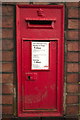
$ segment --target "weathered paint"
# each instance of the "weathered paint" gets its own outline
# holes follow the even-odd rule
[[[64,56],[64,10],[62,5],[17,5],[16,8],[16,26],[17,30],[16,34],[17,38],[17,64],[18,90],[18,115],[19,117],[44,116],[62,116],[63,110],[63,76]],[[31,54],[32,56],[31,49],[31,42],[33,41],[47,41],[51,42],[49,44],[49,70],[31,70]],[[36,73],[36,79],[32,80],[27,80],[28,74],[28,72],[31,77],[31,74],[34,79],[34,73]],[[38,23],[39,20],[39,25]],[[43,24],[42,22],[43,20]]]

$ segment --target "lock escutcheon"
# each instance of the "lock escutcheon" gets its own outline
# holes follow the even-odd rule
[[[26,77],[26,80],[37,80],[37,73],[25,73]]]

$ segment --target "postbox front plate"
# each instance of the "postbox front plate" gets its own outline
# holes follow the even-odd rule
[[[57,89],[56,91],[57,87],[57,83],[56,85],[57,80],[56,76],[57,68],[57,42],[52,42],[51,40],[50,45],[50,69],[48,70],[36,69],[38,70],[31,69],[31,41],[23,41],[22,47],[23,45],[22,52],[22,73],[24,93],[23,93],[25,97],[24,98],[23,100],[22,100],[24,104],[23,107],[24,110],[27,111],[27,109],[33,110],[36,109],[44,110],[47,109],[45,110],[51,109],[53,110],[57,108],[56,97],[57,97],[56,95]],[[28,58],[28,62],[27,60]]]
[[[64,31],[63,22],[63,6],[55,5],[27,5],[17,5],[17,9],[16,7],[17,12],[16,16],[17,20],[16,24],[17,28],[17,62],[18,90],[18,115],[19,117],[44,116],[62,116],[63,108],[63,60],[64,52],[63,29]]]

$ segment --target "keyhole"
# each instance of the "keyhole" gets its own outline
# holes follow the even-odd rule
[[[28,76],[28,80],[30,80],[30,76]]]

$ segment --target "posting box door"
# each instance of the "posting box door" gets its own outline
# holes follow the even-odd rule
[[[34,41],[24,40],[22,42],[22,87],[23,85],[22,96],[23,109],[26,113],[27,110],[56,110],[57,108],[57,41],[36,41],[38,40]]]
[[[17,98],[18,98],[17,102],[18,106],[17,105],[18,111],[18,116],[21,117],[26,117],[55,116],[62,116],[63,112],[63,92],[64,64],[64,9],[63,5],[17,5],[16,10],[16,21],[17,19],[16,25],[17,31],[16,29],[17,46],[16,44],[17,50],[17,76],[18,80],[17,81],[18,88]]]

